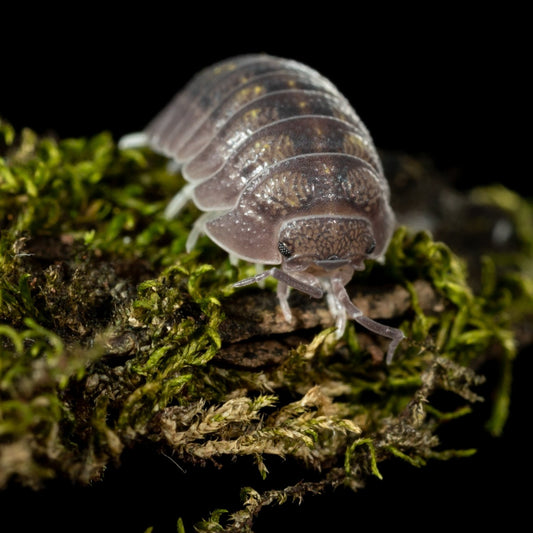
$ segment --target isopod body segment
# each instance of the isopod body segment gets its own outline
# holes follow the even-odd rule
[[[178,162],[188,184],[172,199],[165,213],[173,218],[190,198],[205,213],[196,221],[187,246],[192,247],[200,233],[206,234],[233,257],[259,264],[276,265],[255,276],[239,281],[235,286],[245,286],[273,275],[278,281],[277,292],[282,311],[289,322],[292,317],[287,297],[291,287],[318,298],[326,294],[330,310],[335,318],[339,336],[344,330],[349,317],[370,330],[391,339],[387,353],[387,362],[391,361],[396,347],[404,337],[401,331],[366,318],[349,298],[345,288],[356,270],[363,270],[365,259],[382,260],[394,228],[395,220],[389,202],[389,187],[370,134],[354,110],[333,84],[314,70],[296,61],[260,54],[250,54],[229,59],[202,70],[170,102],[145,129],[148,145]]]

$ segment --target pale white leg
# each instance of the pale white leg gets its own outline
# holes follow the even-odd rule
[[[168,219],[172,219],[181,211],[186,204],[191,198],[193,193],[194,188],[193,184],[186,184],[179,192],[175,194],[165,209],[164,213],[164,217]]]
[[[350,318],[354,320],[372,332],[385,337],[391,339],[387,352],[386,359],[386,363],[390,364],[393,358],[396,349],[399,344],[405,337],[404,333],[399,329],[381,324],[363,315],[361,310],[356,307],[350,299],[342,282],[340,279],[333,279],[331,283],[332,291],[335,295],[335,298],[345,309]]]
[[[258,263],[256,263],[255,266],[256,274],[262,274],[264,271],[264,264]],[[265,280],[263,279],[257,283],[259,287],[263,289],[265,286]]]
[[[292,319],[292,314],[289,307],[288,300],[289,291],[291,287],[301,291],[315,298],[321,298],[324,293],[323,289],[318,283],[316,277],[300,272],[298,273],[299,279],[290,274],[276,267],[273,267],[259,274],[239,281],[234,284],[234,287],[242,287],[258,282],[271,276],[278,280],[277,290],[277,294],[280,305],[285,318],[289,323]]]
[[[139,148],[148,146],[148,137],[145,132],[132,132],[134,133],[127,134],[120,138],[118,142],[118,148],[122,150],[135,148]]]
[[[205,227],[206,223],[213,219],[218,217],[223,212],[219,211],[209,211],[202,214],[195,222],[188,236],[186,243],[186,250],[188,253],[194,248],[199,237],[203,234],[205,234]]]
[[[347,321],[347,314],[345,309],[341,303],[335,295],[331,291],[327,291],[326,297],[328,305],[330,312],[335,320],[336,327],[335,336],[337,339],[341,338],[345,330]]]
[[[277,290],[277,295],[280,306],[285,319],[288,323],[292,323],[292,313],[290,307],[288,303],[288,299],[290,288],[287,284],[281,281],[278,281]]]
[[[182,165],[181,163],[173,159],[171,159],[167,164],[167,171],[171,174],[176,174],[179,172]]]

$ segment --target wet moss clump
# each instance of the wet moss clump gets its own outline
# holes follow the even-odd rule
[[[297,325],[287,325],[276,303],[272,280],[262,289],[234,290],[232,283],[253,273],[251,264],[231,265],[225,253],[204,237],[192,254],[185,253],[186,236],[199,212],[190,204],[177,220],[165,220],[161,212],[184,180],[167,169],[167,161],[146,149],[118,149],[110,133],[84,139],[41,138],[28,129],[17,132],[4,120],[0,123],[0,489],[23,485],[42,490],[52,480],[65,479],[82,486],[104,480],[108,465],[119,465],[123,451],[143,447],[169,456],[181,465],[225,465],[224,459],[253,460],[262,479],[272,476],[273,456],[295,461],[309,477],[297,484],[264,491],[242,486],[242,501],[228,512],[206,502],[205,520],[195,525],[198,531],[250,531],[260,509],[343,485],[360,489],[369,476],[381,477],[380,465],[387,461],[404,461],[418,468],[432,461],[472,455],[474,449],[447,446],[440,437],[441,426],[474,413],[482,402],[490,402],[487,431],[500,435],[508,415],[512,365],[519,348],[531,342],[527,321],[531,319],[533,300],[531,257],[533,217],[531,204],[504,188],[479,188],[468,196],[469,208],[497,210],[511,224],[511,246],[489,256],[482,253],[475,285],[467,275],[472,266],[427,232],[398,227],[383,265],[372,264],[348,286],[350,294],[367,315],[401,328],[406,336],[389,367],[382,362],[387,343],[351,323],[341,341],[336,341],[326,304],[295,293],[291,297]],[[392,176],[415,178],[420,168],[396,159]],[[486,361],[497,363],[499,379],[489,389],[482,387]]]

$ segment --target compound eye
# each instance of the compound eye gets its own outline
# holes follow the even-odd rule
[[[369,255],[374,251],[376,246],[376,242],[373,240],[368,246],[366,250],[366,254]]]
[[[292,253],[287,247],[284,242],[280,241],[279,243],[278,241],[278,249],[279,251],[283,256],[288,258],[289,257],[293,254]]]

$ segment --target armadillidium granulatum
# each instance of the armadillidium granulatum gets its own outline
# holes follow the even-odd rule
[[[173,218],[190,198],[203,212],[191,232],[187,248],[193,247],[200,233],[204,233],[234,257],[258,264],[277,265],[235,284],[240,287],[260,281],[271,275],[278,280],[277,292],[281,308],[288,322],[292,318],[288,297],[290,286],[319,299],[325,294],[340,337],[349,317],[373,332],[391,339],[386,360],[391,361],[396,347],[405,335],[399,330],[376,322],[365,316],[350,300],[345,288],[355,270],[363,270],[365,259],[382,260],[393,231],[394,216],[389,204],[389,188],[369,132],[348,102],[329,81],[312,69],[295,61],[264,55],[243,55],[216,64],[201,71],[189,83],[148,126],[144,133],[147,142],[153,149],[175,159],[188,183],[167,206],[166,215]]]

